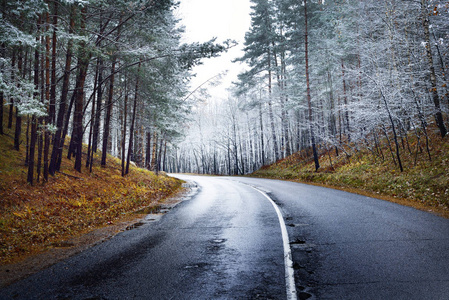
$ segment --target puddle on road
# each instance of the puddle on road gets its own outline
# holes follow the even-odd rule
[[[141,227],[143,225],[147,223],[141,221],[136,223],[135,223],[126,227],[126,230],[130,230]]]

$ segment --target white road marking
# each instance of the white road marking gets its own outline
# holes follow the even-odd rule
[[[281,229],[283,242],[284,254],[285,276],[286,282],[287,300],[297,300],[297,295],[294,274],[293,264],[291,251],[289,239],[287,229],[281,212],[279,208],[276,204],[265,192],[258,188],[251,185],[250,186],[259,192],[270,201],[274,208],[277,214],[279,221]]]

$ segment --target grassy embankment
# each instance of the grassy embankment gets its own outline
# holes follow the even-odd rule
[[[336,156],[335,150],[327,151],[320,149],[320,163],[321,167],[316,173],[313,157],[304,151],[292,155],[276,163],[255,172],[250,176],[291,180],[335,188],[383,199],[405,205],[432,212],[449,217],[449,137],[442,138],[435,133],[431,136],[431,162],[425,150],[425,141],[421,140],[422,153],[418,146],[415,138],[409,136],[409,148],[406,143],[401,144],[400,153],[405,172],[400,172],[399,167],[393,163],[391,152],[386,145],[375,155],[367,149],[360,149],[348,157],[340,150],[340,156]]]
[[[36,183],[33,187],[26,183],[26,177],[27,169],[24,165],[25,157],[25,145],[21,144],[21,151],[13,151],[13,131],[6,129],[6,134],[0,136],[0,264],[12,263],[55,246],[62,241],[78,236],[98,228],[119,222],[133,217],[133,212],[143,208],[155,206],[169,196],[180,190],[182,184],[179,180],[162,175],[157,176],[151,172],[131,166],[130,174],[125,177],[121,176],[120,161],[112,157],[108,157],[108,166],[104,168],[99,166],[100,157],[96,156],[92,174],[85,168],[81,174],[73,170],[73,161],[64,158],[61,170],[64,174],[60,173],[54,177],[50,177],[48,183]]]

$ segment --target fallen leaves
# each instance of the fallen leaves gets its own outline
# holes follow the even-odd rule
[[[42,183],[31,186],[26,183],[25,176],[19,169],[24,169],[23,161],[1,161],[1,165],[12,164],[15,168],[3,169],[0,175],[0,264],[13,262],[32,254],[60,244],[66,239],[85,233],[97,227],[101,227],[115,223],[121,218],[133,212],[151,206],[155,205],[181,188],[181,184],[179,180],[162,175],[158,176],[151,172],[133,167],[129,175],[125,177],[120,176],[120,165],[118,160],[110,159],[106,168],[95,167],[92,174],[86,172],[73,174],[83,179],[78,181],[70,176],[59,175],[50,178],[48,183]],[[71,175],[72,161],[63,161],[64,172]],[[1,157],[0,161],[6,157],[17,159],[17,156],[7,155]]]

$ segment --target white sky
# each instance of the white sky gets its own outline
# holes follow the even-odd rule
[[[233,48],[226,53],[217,58],[208,59],[203,61],[203,65],[197,66],[192,71],[198,75],[192,79],[191,86],[192,90],[210,78],[228,69],[228,75],[222,80],[222,84],[209,90],[210,94],[214,97],[227,98],[226,88],[230,86],[232,81],[236,81],[238,73],[243,70],[244,66],[237,63],[232,63],[232,59],[243,56],[242,50],[244,37],[250,26],[250,4],[249,0],[180,0],[180,6],[175,14],[181,19],[181,24],[185,26],[184,42],[205,42],[216,36],[218,42],[230,39],[235,40],[240,44]]]

